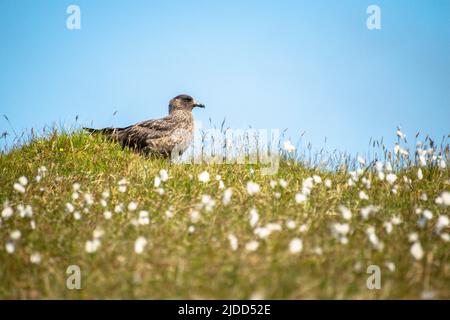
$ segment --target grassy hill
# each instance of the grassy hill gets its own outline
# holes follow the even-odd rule
[[[441,160],[427,153],[427,165],[421,168],[411,163],[398,170],[383,166],[361,165],[361,170],[350,173],[345,169],[327,171],[307,167],[291,160],[282,160],[277,175],[262,176],[257,165],[175,165],[161,159],[146,159],[101,138],[77,132],[72,134],[56,133],[48,137],[33,140],[0,156],[0,244],[0,298],[288,298],[450,298],[450,247],[448,227],[450,179],[447,153]],[[70,290],[66,287],[67,267],[78,265],[81,272],[81,290]],[[366,272],[370,265],[378,266],[381,273],[381,289],[369,290],[366,283],[371,274]]]

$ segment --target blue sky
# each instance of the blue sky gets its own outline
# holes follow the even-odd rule
[[[213,1],[137,1],[92,0],[80,1],[49,0],[31,1],[1,1],[0,11],[0,111],[8,116],[17,132],[55,123],[73,124],[78,114],[80,124],[100,127],[112,125],[123,126],[145,119],[162,117],[166,114],[168,100],[177,94],[188,93],[206,104],[206,110],[194,110],[196,119],[207,123],[209,118],[218,124],[226,117],[227,125],[237,128],[289,128],[288,133],[295,142],[302,131],[307,131],[303,139],[320,148],[326,136],[328,148],[352,152],[365,152],[371,137],[383,138],[392,143],[397,124],[411,137],[418,131],[429,133],[437,139],[449,133],[450,105],[450,1],[443,0],[335,1]],[[366,25],[366,9],[372,3],[381,8],[381,30],[367,30]],[[71,4],[79,5],[81,10],[81,30],[66,29],[67,7]],[[0,131],[11,131],[3,117],[0,121]]]

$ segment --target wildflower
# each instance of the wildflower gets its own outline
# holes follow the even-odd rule
[[[448,216],[444,215],[440,215],[438,218],[436,225],[436,228],[439,233],[443,228],[449,226],[449,220]]]
[[[9,241],[5,244],[5,248],[7,252],[8,253],[10,254],[14,253],[15,249],[15,246],[13,242]]]
[[[145,210],[141,210],[139,213],[138,223],[141,225],[148,225],[150,221],[149,214],[149,212]]]
[[[108,220],[112,218],[112,212],[110,211],[105,211],[103,214],[105,219]]]
[[[286,227],[289,229],[293,229],[297,226],[296,225],[295,221],[291,220],[288,220],[286,223]]]
[[[257,250],[259,246],[259,242],[255,240],[254,240],[247,242],[245,246],[245,249],[248,251],[252,252]]]
[[[274,196],[276,199],[280,199],[281,197],[281,193],[280,192],[276,192],[275,191]]]
[[[288,186],[288,182],[286,180],[282,179],[281,180],[280,178],[279,183],[282,188],[286,188]]]
[[[299,226],[298,230],[300,233],[304,233],[309,229],[309,225],[307,224],[303,224]]]
[[[385,229],[387,234],[390,234],[392,232],[393,228],[393,224],[390,222],[384,222],[383,226],[384,226]]]
[[[155,176],[154,181],[154,187],[157,188],[161,185],[161,180],[159,176]]]
[[[224,191],[222,201],[224,205],[228,205],[230,203],[232,195],[233,192],[231,188],[229,188]]]
[[[126,192],[127,188],[127,180],[124,178],[122,178],[118,183],[118,188],[119,192],[124,193]]]
[[[420,180],[424,179],[423,178],[423,173],[420,167],[417,172],[417,178]]]
[[[137,203],[133,201],[131,201],[128,205],[128,207],[127,207],[129,211],[133,212],[134,211],[137,209]]]
[[[426,193],[422,193],[420,197],[420,200],[425,201],[429,200],[428,199],[427,194]]]
[[[362,200],[369,200],[369,196],[363,191],[361,191],[363,190],[359,191],[359,198]]]
[[[393,185],[391,184],[394,184],[397,179],[397,176],[394,174],[391,173],[386,176],[386,180],[389,184]]]
[[[28,179],[24,176],[21,176],[18,180],[18,181],[21,185],[25,187],[28,183]]]
[[[71,196],[72,200],[74,200],[74,201],[78,199],[79,199],[79,193],[77,192],[73,192]]]
[[[332,226],[333,231],[338,235],[346,235],[350,230],[349,224],[343,223],[344,224],[338,223],[334,223]]]
[[[258,236],[261,239],[265,239],[271,234],[271,230],[265,227],[259,227],[254,230],[254,234]]]
[[[104,234],[104,230],[102,228],[98,227],[94,229],[93,234],[93,238],[96,239],[100,239]]]
[[[163,169],[162,168],[159,172],[159,173],[161,180],[162,181],[164,182],[168,180],[169,178],[169,176],[167,170]]]
[[[76,184],[75,182],[72,186],[74,192],[78,192],[79,191],[81,186],[80,185],[80,184],[76,182]]]
[[[440,159],[438,163],[439,167],[439,168],[444,169],[446,168],[446,162],[442,159]]]
[[[191,234],[195,232],[195,226],[191,225],[188,227],[188,233],[190,233]]]
[[[98,239],[94,239],[92,240],[88,240],[85,245],[85,251],[88,253],[95,253],[98,249],[100,247],[101,243]]]
[[[207,183],[210,179],[210,176],[208,172],[206,171],[204,171],[200,173],[198,177],[199,181],[203,183]]]
[[[1,214],[2,218],[6,219],[10,218],[13,214],[14,213],[13,209],[9,205],[5,204]]]
[[[390,272],[394,272],[396,268],[395,263],[394,263],[390,261],[386,261],[385,264],[385,265],[388,269]]]
[[[298,238],[295,238],[291,240],[289,244],[289,249],[290,253],[295,254],[299,253],[301,252],[303,248],[303,244],[302,240]]]
[[[302,193],[307,196],[308,195],[310,194],[313,187],[313,185],[314,179],[311,177],[307,177],[309,178],[304,179],[302,183]]]
[[[321,177],[317,175],[313,175],[313,177],[312,177],[315,184],[319,184],[323,182],[322,181]]]
[[[215,205],[215,200],[210,197],[212,196],[208,195],[202,195],[201,202],[204,209],[208,212],[212,211]]]
[[[324,183],[326,188],[329,189],[332,187],[332,181],[330,179],[326,179]]]
[[[295,199],[296,203],[303,203],[307,200],[307,196],[302,193],[298,193],[295,195]]]
[[[340,205],[339,207],[340,213],[341,211],[342,217],[346,220],[350,220],[352,216],[352,214],[350,210],[346,207],[342,205]]]
[[[450,206],[450,192],[444,191],[442,194],[435,199],[436,204],[447,206]]]
[[[270,185],[270,186],[272,189],[276,187],[277,183],[276,181],[272,180],[271,179],[269,183]]]
[[[158,194],[162,196],[165,192],[166,191],[162,188],[158,188],[157,190]]]
[[[20,239],[21,235],[21,234],[20,230],[15,230],[10,233],[10,237],[12,240],[16,240]]]
[[[165,214],[166,218],[170,219],[171,218],[174,216],[173,208],[171,207],[169,207],[165,212]]]
[[[190,215],[190,219],[192,223],[196,223],[200,220],[201,216],[199,212],[196,210],[192,210],[194,211],[191,211]]]
[[[425,209],[422,214],[423,214],[424,218],[428,220],[431,220],[433,218],[433,214],[430,210],[426,209]]]
[[[30,262],[34,264],[40,264],[40,263],[42,259],[40,254],[36,252],[36,253],[31,254],[30,257]]]
[[[414,232],[415,233],[411,233],[408,235],[408,239],[410,242],[414,242],[418,241],[418,234]]]
[[[74,204],[67,202],[69,203],[66,203],[65,207],[67,212],[72,213],[73,213],[75,209],[73,205]]]
[[[254,208],[253,207],[250,211],[249,216],[250,214],[250,226],[253,227],[258,223],[259,219],[259,215],[256,209]]]
[[[229,234],[228,237],[229,243],[230,241],[230,246],[232,250],[232,251],[236,251],[238,248],[238,241],[237,237],[233,234]]]
[[[100,199],[100,203],[102,207],[107,207],[107,201],[104,199]]]
[[[22,218],[29,217],[29,218],[33,216],[33,210],[31,206],[30,205],[26,205],[25,207],[22,205],[18,205],[19,216]]]
[[[109,190],[106,190],[102,192],[102,198],[104,199],[108,199],[110,197],[110,193]]]
[[[294,152],[296,149],[296,147],[288,140],[283,142],[283,149],[289,153]]]
[[[260,192],[260,186],[256,183],[250,181],[250,182],[247,183],[247,191],[250,196],[251,196]]]
[[[421,242],[414,242],[410,249],[410,252],[416,260],[420,260],[423,258],[424,252],[422,247],[420,243]]]
[[[120,203],[116,205],[114,209],[115,214],[116,213],[120,213],[123,212],[124,208],[123,209],[124,205],[121,203]]]
[[[377,250],[382,250],[383,248],[383,243],[381,242],[380,241],[375,232],[375,228],[372,226],[370,226],[366,229],[366,233],[369,239],[369,240],[372,244]]]
[[[75,211],[73,214],[73,216],[75,220],[79,220],[81,219],[81,215],[79,211]]]
[[[225,189],[225,186],[223,181],[221,179],[219,182],[219,189]]]
[[[18,183],[14,183],[13,186],[13,187],[16,191],[21,193],[25,193],[25,191],[26,191],[24,186],[22,184]]]
[[[85,193],[84,196],[85,203],[89,206],[91,206],[94,202],[94,200],[92,195],[88,193]]]

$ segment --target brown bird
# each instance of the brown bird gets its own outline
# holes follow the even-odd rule
[[[83,129],[93,133],[101,133],[118,142],[124,147],[129,147],[146,155],[154,155],[168,157],[174,153],[178,155],[182,154],[187,148],[192,139],[194,126],[194,121],[192,113],[192,109],[196,107],[204,108],[204,105],[196,101],[189,95],[181,94],[169,101],[169,115],[160,119],[143,121],[127,127],[121,128],[114,128],[110,127],[101,129],[83,128]]]

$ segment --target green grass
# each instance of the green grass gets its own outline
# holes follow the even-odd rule
[[[449,215],[449,207],[436,204],[435,199],[445,191],[449,191],[449,170],[433,165],[423,169],[423,180],[417,179],[417,167],[410,165],[397,172],[397,194],[390,191],[393,187],[386,180],[380,181],[372,169],[365,171],[364,176],[371,180],[372,188],[366,189],[359,178],[355,186],[348,186],[349,175],[346,170],[323,171],[303,166],[290,160],[282,160],[277,175],[261,176],[257,165],[174,165],[162,159],[146,159],[101,138],[78,133],[70,134],[56,133],[46,138],[35,139],[0,156],[0,202],[14,210],[13,216],[0,218],[0,298],[69,298],[73,299],[104,298],[221,298],[245,299],[255,297],[270,299],[332,298],[382,299],[389,298],[420,298],[427,295],[436,298],[450,298],[450,243],[442,239],[449,230],[448,226],[437,232],[436,227],[439,215]],[[303,180],[313,175],[332,180],[332,187],[328,188],[322,183],[314,185],[309,199],[304,203],[296,203],[295,196],[302,188]],[[249,211],[255,207],[259,214],[258,228],[272,222],[281,225],[281,231],[273,231],[267,239],[259,239],[249,221]],[[66,267],[77,264],[81,270],[81,290],[66,289]],[[369,290],[366,286],[368,265],[378,265],[381,270],[381,290]],[[104,229],[100,247],[93,253],[86,252],[85,246],[96,228]],[[332,223],[349,223],[348,244],[342,244],[332,231]],[[419,261],[410,253],[411,243],[407,237],[416,231],[424,253]],[[170,179],[160,185],[166,191],[161,196],[154,186],[154,178],[162,168],[168,170]],[[222,204],[223,192],[215,178],[219,173],[225,185],[234,191],[229,205]],[[198,207],[204,194],[210,195],[216,202],[210,213]],[[378,249],[370,242],[366,230],[372,225],[384,247]],[[150,212],[150,224],[136,226],[134,222],[142,209]],[[432,210],[433,218],[420,228],[421,214],[416,213],[417,208]],[[388,233],[383,225],[396,214],[404,221]],[[18,192],[12,187],[22,175],[29,179],[25,193]],[[360,209],[372,204],[380,210],[366,219],[361,218]],[[290,253],[289,244],[295,237],[303,241],[303,250],[298,253]],[[135,239],[144,236],[148,242],[141,254],[134,252]],[[245,188],[249,180],[259,184],[262,190],[252,197]],[[33,217],[20,217],[19,204],[32,206]],[[344,220],[339,210],[341,204],[353,212],[350,220]],[[270,180],[284,179],[289,183],[285,189],[278,185],[272,190]],[[69,201],[82,216],[78,221],[65,207]],[[72,200],[73,183],[80,183],[80,199]],[[246,243],[253,240],[260,242],[257,251],[246,251]],[[40,166],[46,166],[47,172],[40,182],[34,180]],[[205,170],[209,172],[211,180],[206,183],[199,182],[198,175]],[[238,249],[232,251],[228,237],[232,233],[238,240]],[[118,183],[123,177],[128,181],[127,192],[119,192]],[[104,190],[111,191],[106,208],[100,204]],[[197,208],[201,215],[199,222],[192,223],[190,213]],[[95,202],[89,206],[84,203],[83,193],[91,193]],[[38,252],[42,258],[39,264],[31,263],[29,256]],[[125,209],[122,213],[114,213],[114,206],[124,203]],[[130,211],[126,208],[131,201],[138,203],[137,211]],[[21,237],[13,241],[10,232],[20,229]],[[9,254],[4,246],[13,242],[16,251]],[[357,196],[361,189],[367,193],[369,200],[362,200]],[[102,213],[107,210],[113,211],[112,218],[107,220]],[[296,226],[291,229],[285,224],[292,219]],[[168,218],[165,212],[171,208],[174,217]],[[393,263],[396,270],[389,270],[386,263]],[[427,194],[427,200],[420,200],[423,193]],[[404,181],[404,177],[411,178],[411,184]],[[277,200],[274,192],[282,195]],[[189,233],[190,225],[196,228]]]

